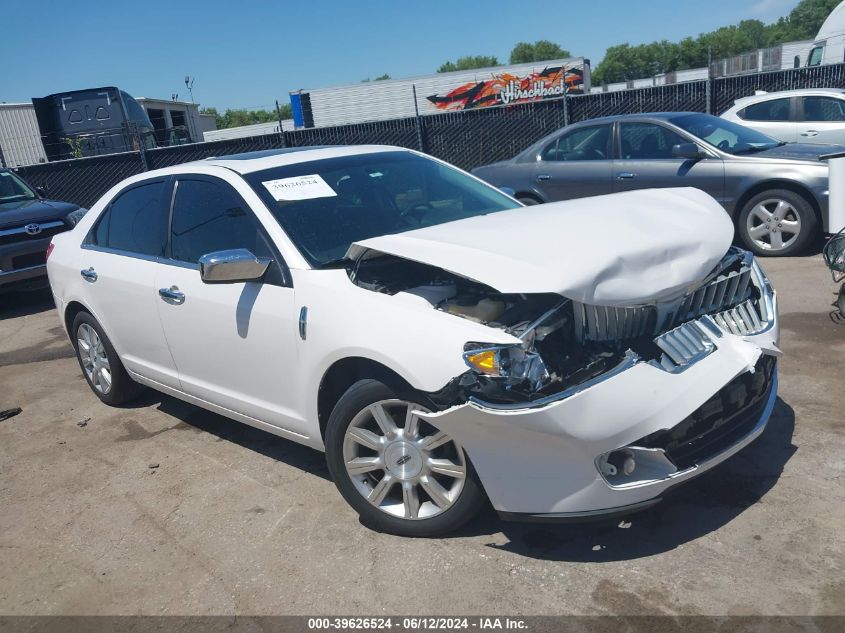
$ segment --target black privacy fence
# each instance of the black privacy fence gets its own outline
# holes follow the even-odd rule
[[[383,121],[368,122],[332,127],[304,129],[251,137],[190,144],[30,165],[15,170],[33,186],[42,187],[50,198],[68,201],[88,207],[113,186],[125,178],[146,171],[212,157],[278,148],[335,145],[378,144],[417,149],[465,169],[510,158],[541,138],[569,124],[602,116],[659,111],[693,111],[720,114],[729,108],[736,99],[762,91],[772,92],[800,88],[845,88],[845,64],[839,64],[656,86],[612,92],[602,92],[528,103]]]

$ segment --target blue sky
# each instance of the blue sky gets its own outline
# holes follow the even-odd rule
[[[395,78],[432,73],[442,62],[469,54],[488,54],[506,62],[514,42],[549,39],[597,64],[608,46],[624,42],[639,43],[662,39],[675,40],[752,17],[768,22],[788,13],[799,0],[678,0],[565,2],[526,0],[453,1],[427,0],[422,2],[315,0],[309,2],[205,0],[83,1],[69,4],[42,0],[6,0],[0,13],[0,59],[5,60],[0,78],[0,102],[19,102],[59,91],[114,84],[135,96],[166,98],[177,92],[181,100],[190,97],[183,82],[186,74],[195,77],[194,98],[204,106],[270,108],[276,99],[287,104],[289,90],[339,85],[386,73]]]

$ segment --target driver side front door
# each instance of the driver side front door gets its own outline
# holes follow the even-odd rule
[[[168,264],[159,266],[156,282],[159,313],[166,338],[178,371],[182,390],[189,395],[298,435],[306,435],[305,420],[295,414],[292,404],[295,398],[298,310],[288,271],[250,207],[229,183],[213,176],[176,176],[168,249]],[[207,284],[201,280],[198,263],[200,257],[211,252],[245,247],[257,257],[270,257],[274,262],[260,281]]]

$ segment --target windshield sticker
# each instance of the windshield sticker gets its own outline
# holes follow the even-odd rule
[[[261,182],[276,201],[294,201],[337,196],[336,192],[330,187],[320,175],[314,174]]]

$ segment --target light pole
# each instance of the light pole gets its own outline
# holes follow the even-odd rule
[[[194,78],[189,77],[191,76],[186,75],[184,81],[185,84],[191,96],[191,101],[192,105],[194,103],[194,99],[193,95],[192,88],[194,82]]]

